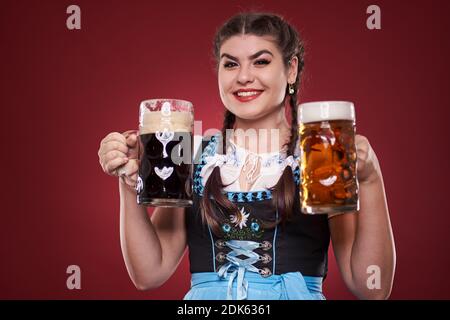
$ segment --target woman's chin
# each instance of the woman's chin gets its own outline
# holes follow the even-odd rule
[[[232,103],[229,103],[227,109],[231,112],[238,118],[245,120],[257,120],[264,117],[273,112],[279,110],[278,104],[275,103],[273,107],[267,107],[267,105],[271,105],[271,102],[265,101],[256,101],[259,99],[254,99],[256,100],[244,103],[238,103],[230,101]]]
[[[235,104],[228,108],[229,112],[230,111],[238,118],[246,120],[254,120],[259,118],[263,115],[264,111],[262,109],[255,105],[235,105]]]
[[[262,117],[263,114],[260,112],[253,112],[255,111],[245,112],[239,111],[237,112],[233,112],[237,118],[244,120],[254,121]]]

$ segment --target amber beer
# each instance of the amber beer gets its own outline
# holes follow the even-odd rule
[[[150,206],[167,207],[184,207],[192,205],[192,149],[193,107],[191,103],[183,100],[169,99],[154,99],[143,101],[140,106],[139,137],[140,163],[136,188],[138,204]]]
[[[354,105],[350,102],[332,101],[301,103],[298,114],[300,143],[301,193],[301,211],[306,214],[329,214],[355,211],[359,210],[358,182],[356,174],[355,119]]]

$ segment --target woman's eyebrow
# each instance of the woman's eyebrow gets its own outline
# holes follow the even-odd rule
[[[248,57],[249,60],[251,60],[255,59],[261,55],[265,53],[270,54],[272,57],[273,55],[269,50],[263,49]],[[231,60],[238,61],[239,61],[239,59],[229,54],[225,53],[224,52],[221,56],[221,59],[225,57]]]

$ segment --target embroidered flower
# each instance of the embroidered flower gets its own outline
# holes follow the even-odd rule
[[[258,232],[260,227],[258,223],[256,222],[252,222],[251,224],[251,228],[254,232]]]
[[[228,224],[224,224],[222,227],[222,230],[227,233],[230,232],[231,228],[232,227]]]
[[[224,240],[244,240],[255,241],[263,236],[264,232],[264,228],[262,228],[261,222],[257,219],[253,217],[251,218],[247,218],[246,224],[250,225],[241,228],[241,230],[238,223],[235,227],[236,222],[232,223],[231,218],[234,217],[233,221],[235,221],[235,216],[230,216],[230,219],[226,219],[226,221],[220,226],[224,232]]]
[[[244,207],[243,206],[239,212],[235,215],[231,215],[230,218],[231,218],[230,222],[235,224],[235,227],[239,227],[241,230],[243,227],[247,227],[247,225],[246,225],[249,215],[249,213],[246,213],[244,209]]]
[[[285,159],[282,154],[275,154],[264,160],[262,164],[263,167],[269,167],[271,166],[275,163],[279,165],[280,163],[281,165],[284,160]]]

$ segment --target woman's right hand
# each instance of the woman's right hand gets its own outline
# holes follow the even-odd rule
[[[137,131],[131,130],[122,134],[115,132],[110,133],[101,141],[98,153],[100,165],[105,173],[112,176],[118,176],[125,183],[134,189],[136,182],[139,165],[138,154]]]

